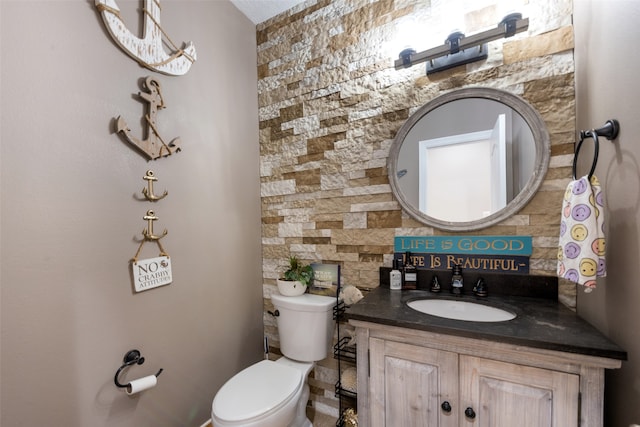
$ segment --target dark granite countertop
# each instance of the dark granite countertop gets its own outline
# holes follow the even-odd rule
[[[499,295],[491,295],[485,298],[478,298],[473,295],[453,296],[449,292],[433,293],[423,290],[412,290],[392,291],[384,287],[378,287],[370,292],[361,300],[346,309],[346,318],[387,325],[432,332],[487,340],[544,349],[622,360],[627,360],[627,353],[575,313],[556,300],[530,297]],[[422,298],[441,298],[469,301],[506,309],[518,315],[515,319],[501,322],[478,322],[447,319],[417,312],[406,305],[407,301]]]

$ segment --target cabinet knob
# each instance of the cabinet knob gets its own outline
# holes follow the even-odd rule
[[[452,408],[449,402],[448,401],[444,401],[441,405],[441,407],[443,411],[448,413],[451,412]]]
[[[476,416],[476,414],[472,407],[467,407],[465,411],[465,416],[471,419],[474,419]]]

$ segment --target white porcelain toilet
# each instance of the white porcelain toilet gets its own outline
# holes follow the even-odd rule
[[[275,293],[270,296],[275,309],[280,341],[280,349],[284,357],[275,361],[263,360],[241,371],[225,383],[215,396],[212,405],[212,423],[214,427],[311,427],[312,425],[306,415],[306,406],[309,396],[308,375],[313,368],[315,362],[326,358],[331,347],[334,329],[333,308],[337,300],[333,297],[308,294],[292,297],[286,297]]]

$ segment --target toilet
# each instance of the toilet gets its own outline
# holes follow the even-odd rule
[[[306,415],[306,406],[309,396],[308,375],[313,368],[316,362],[326,358],[331,347],[334,328],[333,311],[336,301],[334,297],[309,294],[291,297],[274,293],[271,297],[275,312],[280,341],[280,350],[284,356],[275,361],[264,360],[248,367],[237,374],[225,383],[217,393],[212,404],[212,423],[214,427],[313,427]]]

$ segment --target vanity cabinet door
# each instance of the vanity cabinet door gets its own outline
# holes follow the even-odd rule
[[[401,343],[372,338],[370,338],[370,427],[457,427],[459,410],[458,403],[458,355],[454,353]]]
[[[471,408],[476,417],[474,419],[462,414],[461,426],[486,427],[565,427],[578,425],[579,401],[579,376],[572,374],[496,361],[469,356],[460,356],[460,403],[465,408]]]

